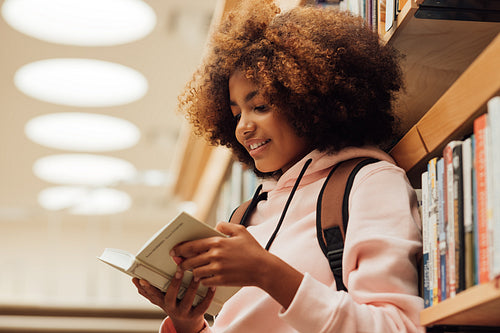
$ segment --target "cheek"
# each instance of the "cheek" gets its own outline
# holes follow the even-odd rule
[[[241,135],[237,134],[239,133],[238,128],[236,125],[234,132],[234,136],[238,143],[241,144],[242,144],[242,139]]]

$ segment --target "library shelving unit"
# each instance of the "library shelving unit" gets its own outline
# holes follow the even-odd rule
[[[391,151],[391,155],[407,172],[414,186],[419,187],[420,175],[429,159],[440,155],[444,147],[450,140],[459,139],[472,132],[473,120],[486,111],[486,104],[489,99],[500,93],[500,23],[445,20],[424,20],[413,17],[418,8],[416,1],[410,0],[399,14],[396,27],[382,36],[385,41],[393,45],[407,56],[404,66],[407,85],[407,93],[399,103],[402,121],[406,133]],[[421,324],[425,326],[500,326],[500,277],[495,280],[470,288],[449,299],[423,310],[421,314]]]
[[[404,94],[398,100],[396,109],[401,120],[402,137],[392,148],[391,154],[401,167],[405,169],[414,187],[420,187],[420,175],[429,159],[440,155],[446,143],[453,139],[459,139],[472,132],[472,123],[475,118],[486,111],[486,103],[492,97],[500,93],[500,23],[491,22],[425,19],[419,19],[415,17],[422,0],[407,0],[390,30],[380,32],[381,39],[398,49],[404,56],[403,67],[406,85]],[[500,280],[493,281],[467,289],[456,296],[424,310],[421,314],[421,323],[425,326],[447,325],[500,326]],[[205,147],[202,159],[196,163],[197,172],[183,171],[184,176],[197,177],[197,186],[191,190],[191,198],[201,208],[196,216],[205,220],[214,208],[215,201],[231,164],[231,159],[227,152]],[[190,165],[190,155],[195,144],[202,145],[189,136],[186,145],[187,149],[183,161],[183,166]],[[220,0],[217,20],[239,0]],[[304,4],[307,0],[292,1],[297,5]],[[180,171],[189,169],[180,166]]]

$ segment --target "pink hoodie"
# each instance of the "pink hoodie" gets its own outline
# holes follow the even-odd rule
[[[305,275],[290,307],[286,310],[263,290],[253,287],[244,287],[226,303],[211,328],[207,327],[203,332],[243,333],[248,332],[302,332],[307,333],[326,332],[345,333],[364,332],[425,332],[419,325],[419,313],[423,308],[423,301],[418,295],[418,283],[417,260],[421,253],[421,226],[415,194],[409,183],[403,170],[394,165],[392,158],[381,150],[367,147],[345,149],[336,154],[330,155],[314,151],[284,173],[278,181],[266,180],[263,184],[263,191],[268,193],[268,200],[260,202],[251,218],[248,229],[261,245],[265,246],[279,219],[291,190],[307,159],[313,159],[296,191],[281,228],[269,250]],[[376,158],[382,161],[362,167],[354,181],[349,200],[349,222],[345,242],[343,262],[343,280],[349,292],[337,291],[330,267],[317,241],[315,221],[317,197],[324,180],[332,166],[340,161],[363,156]],[[159,330],[163,333],[175,333],[168,317]],[[276,271],[276,279],[281,278]]]

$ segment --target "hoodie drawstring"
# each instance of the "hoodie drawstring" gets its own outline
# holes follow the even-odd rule
[[[288,198],[280,218],[278,223],[265,248],[267,251],[270,248],[282,224],[289,206],[294,195],[303,176],[306,170],[312,161],[312,159],[308,159],[304,165],[298,177]]]

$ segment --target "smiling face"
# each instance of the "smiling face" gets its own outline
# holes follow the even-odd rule
[[[285,118],[279,113],[263,98],[255,84],[244,76],[243,72],[237,71],[229,78],[229,88],[231,111],[237,122],[235,131],[236,139],[249,153],[253,159],[258,170],[265,173],[280,170],[284,172],[308,153],[309,149],[305,139],[298,136]]]

